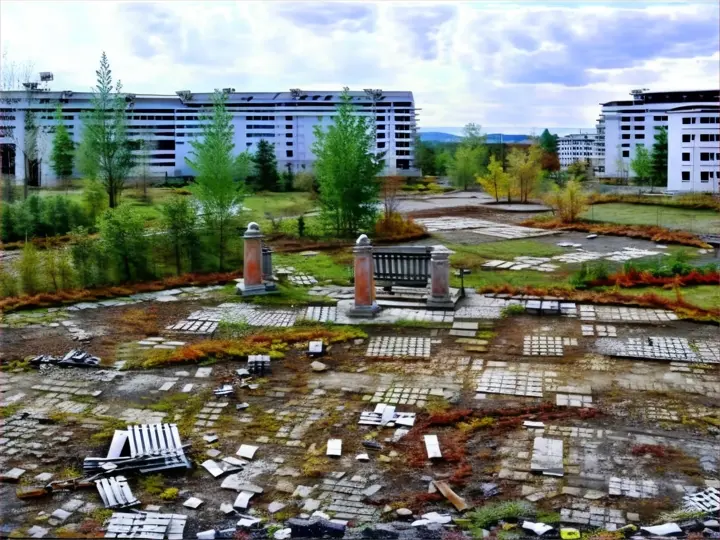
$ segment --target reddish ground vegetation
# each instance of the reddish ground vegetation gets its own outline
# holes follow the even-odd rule
[[[687,302],[680,297],[674,300],[662,297],[653,293],[647,293],[640,295],[625,295],[619,292],[607,291],[580,291],[557,287],[550,288],[518,287],[507,284],[488,286],[477,289],[479,293],[489,293],[519,295],[552,296],[575,302],[584,302],[611,305],[623,305],[643,307],[660,308],[673,311],[681,317],[692,320],[705,321],[713,321],[720,318],[720,309],[706,309]]]
[[[647,271],[641,271],[631,268],[610,275],[606,278],[602,279],[597,279],[587,284],[591,287],[608,286],[617,286],[626,288],[642,286],[661,286],[667,288],[678,286],[707,285],[720,285],[720,272],[714,271],[703,273],[695,269],[686,275],[658,277]]]
[[[127,296],[138,293],[147,292],[154,292],[184,286],[207,286],[227,283],[243,275],[241,271],[234,272],[201,274],[187,274],[169,277],[162,280],[149,282],[128,284],[101,288],[64,290],[51,293],[44,293],[3,298],[0,302],[0,311],[7,312],[22,309],[42,308],[86,301],[92,301]]]
[[[43,249],[60,246],[68,243],[72,240],[70,235],[57,235],[59,236],[43,237],[35,237],[30,240],[33,245],[38,249]],[[0,243],[1,248],[6,251],[19,250],[23,248],[25,244],[25,241],[15,241],[17,242]],[[90,235],[90,237],[94,237],[98,235]]]
[[[640,445],[636,445],[632,447],[631,453],[636,456],[643,456],[649,454],[657,458],[665,458],[667,455],[667,448],[661,445],[644,444]]]
[[[151,306],[152,307],[141,309],[130,309],[123,313],[120,322],[124,329],[135,334],[141,334],[144,336],[157,336],[160,332],[157,307]]]
[[[526,226],[546,229],[571,230],[591,233],[625,237],[647,239],[655,242],[672,243],[708,249],[712,247],[695,235],[684,231],[674,231],[657,226],[645,225],[625,225],[606,223],[590,223],[586,222],[564,223],[557,220],[547,220],[532,218],[521,223]]]

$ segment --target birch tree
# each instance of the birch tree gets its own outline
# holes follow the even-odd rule
[[[97,176],[103,183],[107,192],[110,208],[117,207],[127,177],[133,166],[133,160],[127,134],[127,103],[120,80],[114,87],[109,61],[104,51],[101,56],[100,67],[96,72],[97,83],[93,93],[91,110],[83,117],[83,129],[79,164],[84,168],[83,172],[89,176]]]

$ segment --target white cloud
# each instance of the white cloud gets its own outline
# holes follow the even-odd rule
[[[37,69],[55,72],[54,88],[84,90],[92,86],[101,50],[107,51],[115,76],[122,79],[126,90],[137,93],[172,93],[178,89],[209,90],[219,87],[233,87],[240,91],[271,91],[291,88],[338,89],[342,86],[413,90],[420,112],[420,126],[461,125],[471,120],[489,126],[543,127],[547,126],[592,127],[601,102],[625,98],[631,88],[639,86],[659,90],[717,88],[720,75],[718,48],[718,6],[709,3],[631,4],[561,8],[531,4],[418,3],[204,2],[125,3],[121,2],[35,2],[4,0],[0,9],[0,37],[12,60],[33,62]]]

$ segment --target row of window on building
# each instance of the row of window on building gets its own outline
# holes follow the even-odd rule
[[[654,115],[653,120],[657,122],[668,121],[668,115]],[[643,121],[647,118],[644,116],[634,116],[631,120],[637,121]],[[632,117],[629,116],[621,116],[621,122],[630,122]]]
[[[720,180],[720,170],[715,171],[700,171],[700,181],[707,184],[711,179],[716,178]],[[690,182],[691,178],[691,171],[681,171],[681,178],[683,182]]]
[[[682,124],[689,125],[698,123],[703,124],[720,124],[720,117],[699,117],[699,122],[696,123],[697,117],[684,117],[682,120]]]
[[[704,134],[699,134],[699,142],[709,142],[720,141],[720,133]],[[684,143],[691,142],[696,140],[696,134],[682,134],[682,142]]]
[[[720,153],[706,152],[700,152],[700,161],[711,161],[720,160]],[[687,162],[691,161],[691,152],[682,152],[682,161]]]

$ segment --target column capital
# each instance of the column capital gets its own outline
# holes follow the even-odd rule
[[[252,222],[248,224],[247,229],[244,234],[244,238],[247,239],[259,238],[263,238],[265,236],[261,232],[258,223]]]
[[[369,238],[366,234],[361,234],[358,238],[353,249],[354,253],[364,253],[368,252],[368,253],[372,251],[372,245]]]

